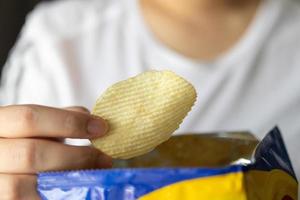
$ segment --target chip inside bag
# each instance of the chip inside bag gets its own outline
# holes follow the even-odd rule
[[[127,163],[123,169],[121,164],[116,165],[119,168],[108,169],[75,171],[53,172],[43,172],[38,175],[38,180],[37,189],[42,200],[61,200],[65,199],[78,200],[197,200],[201,199],[210,200],[297,200],[298,183],[286,150],[282,137],[278,128],[273,128],[255,147],[250,158],[246,158],[247,162],[236,162],[225,166],[201,167],[194,164],[190,167],[186,164],[182,166],[154,167],[140,166],[137,168],[126,168],[133,165]],[[147,155],[150,160],[151,156],[160,157],[155,150]],[[233,144],[230,155],[238,152],[242,148],[233,148]],[[175,159],[166,157],[167,153],[163,158],[164,160]],[[192,156],[196,158],[201,154],[196,153]],[[168,145],[164,143],[157,147]],[[190,148],[200,148],[196,145]]]

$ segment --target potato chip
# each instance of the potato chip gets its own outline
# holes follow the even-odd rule
[[[187,114],[191,109],[196,99],[196,92],[193,86],[188,82],[171,71],[149,71],[117,83],[111,86],[97,101],[92,113],[103,118],[108,121],[110,128],[109,132],[103,137],[92,140],[92,144],[103,152],[115,158],[126,159],[146,153],[150,151],[162,142],[166,141],[179,126]]]

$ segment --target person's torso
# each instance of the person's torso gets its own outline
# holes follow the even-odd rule
[[[177,132],[208,132],[238,130],[250,130],[259,137],[263,136],[267,130],[278,124],[281,129],[287,142],[294,152],[299,146],[298,142],[300,131],[300,29],[300,6],[291,0],[267,0],[261,7],[249,28],[239,42],[221,57],[212,62],[195,61],[180,55],[159,43],[151,33],[145,24],[139,11],[137,1],[133,0],[118,1],[92,0],[84,3],[65,1],[54,4],[43,13],[44,20],[37,20],[37,24],[42,23],[41,27],[47,27],[41,34],[46,33],[40,41],[45,42],[43,56],[48,65],[47,71],[54,85],[53,89],[61,92],[53,92],[61,95],[49,102],[56,106],[77,105],[85,106],[91,109],[98,96],[114,83],[147,70],[171,70],[191,82],[195,87],[198,94],[197,102]],[[26,102],[35,103],[28,99],[21,99],[20,103]]]

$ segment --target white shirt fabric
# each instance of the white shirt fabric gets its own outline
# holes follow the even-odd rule
[[[21,35],[6,64],[4,74],[1,91],[1,104],[13,104],[34,103],[60,107],[74,105],[81,105],[91,109],[98,96],[111,84],[150,69],[162,70],[166,69],[171,70],[189,80],[196,88],[198,95],[196,104],[177,132],[207,132],[241,130],[248,130],[254,133],[261,139],[269,129],[278,125],[282,132],[298,177],[300,173],[300,157],[297,153],[300,149],[300,6],[298,2],[291,0],[264,0],[244,36],[228,51],[221,56],[210,62],[205,62],[188,58],[177,53],[160,43],[152,34],[143,20],[137,0],[62,0],[54,3],[44,3],[39,5],[29,16]]]

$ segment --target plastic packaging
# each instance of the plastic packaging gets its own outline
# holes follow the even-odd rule
[[[251,160],[250,164],[236,164],[218,168],[181,167],[163,168],[129,168],[102,170],[70,171],[71,172],[52,172],[40,173],[38,176],[38,192],[43,200],[61,200],[65,199],[80,200],[169,200],[196,200],[200,199],[221,200],[297,200],[297,191],[298,183],[278,128],[273,128],[266,136],[256,147]]]

